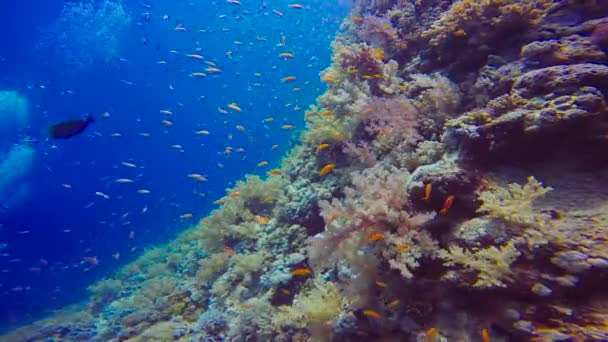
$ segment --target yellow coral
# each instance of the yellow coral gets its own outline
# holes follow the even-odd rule
[[[492,217],[519,224],[532,224],[538,221],[538,215],[533,209],[532,202],[552,190],[552,187],[545,187],[531,175],[526,184],[522,186],[516,183],[511,183],[505,188],[497,187],[493,189],[480,193],[479,198],[483,203],[477,211]]]
[[[295,298],[292,306],[284,306],[280,308],[280,312],[275,315],[272,320],[273,324],[278,327],[289,326],[293,326],[301,328],[308,327],[312,325],[321,324],[336,318],[342,311],[348,300],[343,296],[334,283],[317,280],[313,284],[312,288],[299,293]]]
[[[493,246],[474,252],[469,251],[457,246],[450,247],[449,252],[445,251],[440,253],[440,257],[446,261],[445,266],[452,266],[459,264],[469,269],[478,271],[477,279],[473,286],[476,287],[486,288],[495,286],[500,287],[506,287],[506,281],[512,280],[510,265],[519,257],[520,253],[516,248],[512,240],[499,248]]]

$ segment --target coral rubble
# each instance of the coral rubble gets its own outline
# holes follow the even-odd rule
[[[604,286],[608,273],[608,162],[606,155],[608,124],[608,61],[606,55],[608,3],[595,1],[522,0],[392,1],[358,0],[333,47],[332,65],[320,75],[329,88],[306,113],[307,127],[299,142],[283,159],[280,172],[263,179],[252,175],[228,191],[219,208],[168,245],[152,249],[109,279],[91,286],[92,296],[84,315],[76,319],[69,311],[21,328],[2,340],[34,340],[161,341],[379,341],[500,340],[577,341],[608,340],[608,300]]]

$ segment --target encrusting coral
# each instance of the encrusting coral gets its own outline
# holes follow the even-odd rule
[[[117,341],[121,340],[338,341],[370,340],[436,341],[441,340],[568,340],[577,341],[608,340],[608,309],[604,284],[608,271],[608,139],[607,77],[608,3],[594,1],[511,0],[359,1],[333,44],[332,64],[320,75],[328,89],[306,113],[307,126],[298,143],[283,159],[278,173],[267,177],[248,176],[217,201],[219,207],[168,245],[153,248],[109,278],[91,286],[91,302],[78,307],[88,315],[78,320],[68,313],[37,322],[4,336],[3,340],[47,340],[55,335],[64,340]]]

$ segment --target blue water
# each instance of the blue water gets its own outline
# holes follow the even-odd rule
[[[277,164],[303,124],[304,111],[324,89],[317,74],[329,64],[330,43],[347,8],[345,4],[303,0],[304,9],[288,8],[288,1],[269,1],[266,9],[260,1],[243,0],[242,6],[223,1],[176,1],[170,0],[122,1],[122,16],[100,20],[90,19],[109,2],[93,1],[86,11],[66,19],[65,5],[73,9],[74,3],[45,0],[1,3],[0,90],[16,90],[28,101],[30,122],[13,135],[34,141],[35,161],[20,182],[29,184],[30,194],[17,205],[8,205],[0,211],[0,244],[7,244],[0,252],[0,325],[2,330],[28,321],[67,305],[87,298],[86,287],[141,254],[148,246],[164,243],[206,215],[229,186],[248,173],[263,175]],[[62,120],[80,118],[88,114],[95,116],[95,122],[82,134],[67,140],[49,140],[46,135],[48,125]],[[191,72],[204,72],[212,61],[222,72],[202,78],[190,77]],[[209,179],[202,183],[186,176],[195,172]],[[20,142],[12,137],[3,137],[5,146]],[[277,55],[288,51],[295,57],[285,60]],[[280,79],[295,75],[296,81],[283,84]],[[119,178],[134,179],[134,184],[116,183]],[[228,109],[229,103],[236,103],[242,111]],[[173,111],[172,117],[159,113],[164,109]],[[198,130],[208,130],[210,135],[196,135]],[[150,194],[137,194],[138,189],[151,190]],[[260,161],[268,161],[269,167],[258,167]],[[171,120],[174,126],[168,127],[161,120]],[[203,55],[203,61],[185,55]],[[126,167],[121,162],[134,163],[136,168]],[[280,129],[284,125],[296,126],[293,130]],[[192,212],[191,220],[179,217]],[[224,153],[227,146],[233,147],[230,154]],[[186,31],[174,29],[181,23]],[[175,144],[182,145],[182,150],[170,147]],[[102,191],[109,199],[94,194]],[[271,12],[278,8],[283,17]],[[230,114],[220,114],[219,107]],[[262,121],[272,116],[273,122]],[[90,262],[95,256],[97,265]]]

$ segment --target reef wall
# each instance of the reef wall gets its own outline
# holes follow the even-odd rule
[[[604,284],[608,275],[608,116],[605,99],[608,91],[608,3],[597,1],[519,0],[403,1],[360,0],[333,43],[332,65],[320,75],[329,88],[306,113],[307,127],[300,135],[300,142],[265,179],[250,175],[217,201],[218,209],[166,246],[154,248],[110,278],[91,286],[91,301],[13,332],[2,340],[121,341],[491,341],[577,341],[608,340],[608,299]]]

